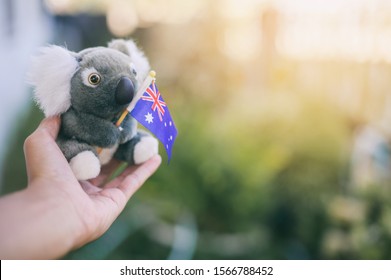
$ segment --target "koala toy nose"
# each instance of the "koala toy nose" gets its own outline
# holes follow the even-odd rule
[[[118,105],[124,105],[131,102],[134,96],[134,86],[132,82],[129,78],[125,77],[122,77],[119,82],[116,88],[115,93],[115,100]]]

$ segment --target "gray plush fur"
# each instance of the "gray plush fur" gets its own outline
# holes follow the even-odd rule
[[[65,112],[61,112],[61,126],[57,141],[60,148],[69,162],[76,176],[79,180],[94,178],[99,174],[100,166],[99,160],[105,163],[109,160],[100,159],[100,148],[111,148],[115,158],[125,161],[131,164],[137,164],[143,162],[157,153],[157,141],[150,134],[137,130],[137,124],[135,119],[128,115],[119,128],[114,125],[115,121],[131,102],[137,102],[130,97],[136,94],[139,85],[147,75],[146,68],[149,64],[145,57],[132,41],[114,40],[108,45],[111,47],[98,47],[86,49],[78,53],[69,52],[77,63],[72,75],[66,88],[70,89],[68,98],[70,101]],[[43,110],[46,111],[45,98],[50,93],[42,92],[36,92],[37,100]],[[90,74],[97,74],[101,77],[99,84],[92,84],[88,82]],[[47,63],[41,63],[41,67],[35,67],[33,71],[40,71],[39,68],[46,67]],[[46,56],[50,53],[50,49],[45,51]],[[39,77],[38,73],[33,73],[34,77]],[[40,83],[32,81],[33,86]],[[117,97],[123,93],[125,97]],[[40,58],[45,59],[45,55]],[[146,138],[152,138],[145,141]],[[39,61],[40,57],[35,60]]]

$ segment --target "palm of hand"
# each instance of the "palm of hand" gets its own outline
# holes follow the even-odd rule
[[[78,238],[74,246],[78,247],[97,238],[105,232],[121,212],[130,198],[141,186],[150,175],[157,169],[161,162],[161,158],[157,155],[141,165],[128,167],[118,176],[112,180],[108,181],[113,171],[119,166],[120,162],[115,160],[103,167],[100,174],[97,178],[86,181],[77,181],[65,158],[55,142],[59,126],[59,118],[50,118],[43,121],[40,126],[25,142],[26,165],[29,179],[29,190],[36,196],[45,196],[47,200],[62,208],[64,221],[70,224],[73,232],[78,232]]]

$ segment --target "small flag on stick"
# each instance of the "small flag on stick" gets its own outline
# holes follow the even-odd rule
[[[172,153],[172,149],[177,135],[177,130],[168,108],[157,87],[155,82],[156,78],[155,77],[156,73],[152,70],[144,82],[137,93],[136,97],[138,100],[136,104],[132,104],[126,109],[133,117],[146,128],[152,132],[161,142],[165,147],[168,157],[168,161],[170,161]],[[119,127],[126,115],[126,111],[116,123]]]

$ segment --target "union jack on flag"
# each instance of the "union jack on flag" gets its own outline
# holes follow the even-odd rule
[[[152,102],[152,107],[151,107],[153,111],[157,111],[160,121],[162,121],[165,111],[164,107],[166,107],[166,104],[161,97],[161,95],[156,86],[155,82],[153,80],[151,84],[147,89],[142,97],[141,95],[141,99],[147,101]]]
[[[134,118],[157,137],[165,147],[168,157],[168,162],[171,159],[172,149],[174,143],[177,135],[177,130],[168,108],[161,95],[153,79],[151,83],[146,89],[133,109],[130,113]]]

